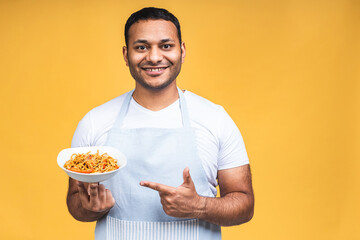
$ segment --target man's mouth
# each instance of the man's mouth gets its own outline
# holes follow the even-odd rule
[[[158,75],[164,72],[167,67],[143,67],[142,69],[148,73],[150,75]]]
[[[155,72],[159,72],[166,69],[168,67],[161,67],[159,68],[142,68],[146,71]]]

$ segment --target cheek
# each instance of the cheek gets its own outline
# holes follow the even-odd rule
[[[167,55],[167,59],[173,63],[175,63],[179,61],[181,61],[181,54],[179,53],[170,53]]]
[[[129,64],[134,65],[138,65],[145,57],[141,54],[129,54],[128,56]]]

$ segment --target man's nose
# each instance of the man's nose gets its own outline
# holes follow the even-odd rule
[[[163,57],[161,50],[158,48],[151,48],[151,49],[148,53],[147,59],[149,62],[156,63],[161,62],[161,61]]]

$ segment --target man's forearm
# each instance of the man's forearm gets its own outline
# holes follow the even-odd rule
[[[199,219],[215,224],[223,226],[229,226],[238,225],[250,221],[253,216],[254,208],[254,199],[252,194],[248,194],[240,192],[235,192],[229,193],[226,196],[218,198],[205,197],[201,197],[199,209],[196,214]]]

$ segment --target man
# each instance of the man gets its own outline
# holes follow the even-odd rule
[[[79,221],[97,221],[95,233],[96,239],[221,239],[221,226],[237,225],[249,221],[253,216],[254,201],[249,163],[242,138],[235,124],[221,106],[216,105],[188,91],[182,91],[177,88],[176,80],[185,57],[186,49],[181,39],[180,25],[176,17],[164,9],[152,8],[144,8],[130,16],[125,26],[125,35],[126,45],[123,49],[123,56],[132,76],[136,82],[135,89],[112,100],[90,111],[80,122],[73,138],[72,147],[106,145],[116,147],[126,155],[129,163],[121,172],[111,179],[100,184],[86,184],[70,179],[67,201],[69,212]],[[221,197],[216,198],[216,188],[218,182]]]

